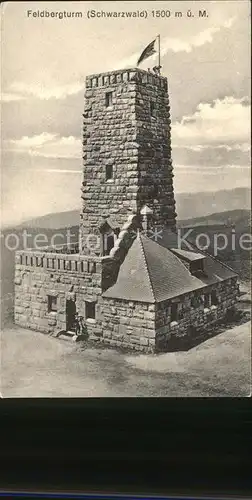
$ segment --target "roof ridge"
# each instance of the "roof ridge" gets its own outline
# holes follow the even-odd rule
[[[150,285],[151,291],[153,298],[154,302],[156,300],[154,292],[153,284],[151,279],[149,270],[146,256],[142,240],[142,235],[139,233],[138,237],[140,241],[140,244],[144,259],[145,266],[147,271],[147,274]]]

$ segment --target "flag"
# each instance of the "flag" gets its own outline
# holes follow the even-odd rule
[[[156,39],[155,39],[146,47],[139,58],[137,62],[137,67],[140,63],[141,62],[155,53],[156,53],[154,46]]]

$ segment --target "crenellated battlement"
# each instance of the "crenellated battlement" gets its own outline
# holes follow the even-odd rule
[[[129,69],[118,70],[109,72],[94,74],[90,75],[86,77],[86,89],[105,87],[109,87],[124,83],[132,82],[136,82],[145,85],[150,85],[158,88],[167,91],[167,78],[153,73],[148,71],[137,69],[139,68],[133,68]]]

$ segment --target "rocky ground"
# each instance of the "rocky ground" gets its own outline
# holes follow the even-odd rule
[[[143,397],[147,396],[158,397],[193,397],[202,396],[206,397],[249,396],[250,392],[251,349],[250,322],[246,321],[225,330],[220,330],[218,334],[186,352],[176,352],[154,355],[147,355],[119,352],[112,349],[89,347],[76,343],[53,338],[47,335],[10,325],[3,330],[1,341],[1,392],[3,397],[118,397],[123,396]]]

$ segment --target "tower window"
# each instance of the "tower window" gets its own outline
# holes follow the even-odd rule
[[[112,92],[107,92],[105,95],[105,106],[108,107],[112,105]]]
[[[107,165],[106,168],[106,181],[111,180],[113,177],[113,166],[111,165]]]
[[[155,105],[153,101],[150,101],[150,112],[151,116],[155,116]]]
[[[57,312],[57,298],[58,297],[54,296],[49,295],[48,298],[48,310],[49,314],[51,312]]]
[[[86,319],[95,319],[95,302],[86,302],[85,307],[85,313]]]

